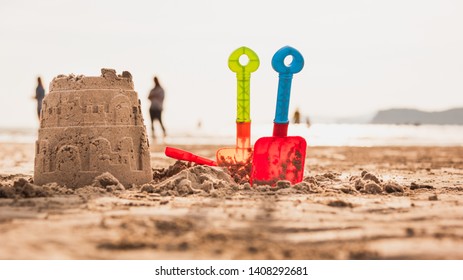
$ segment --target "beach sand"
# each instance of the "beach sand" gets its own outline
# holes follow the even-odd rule
[[[151,145],[151,160],[155,181],[141,186],[123,187],[109,175],[104,176],[91,186],[78,189],[67,188],[53,184],[39,186],[33,185],[34,144],[1,144],[0,145],[0,215],[1,259],[463,259],[463,147],[308,147],[304,182],[292,187],[281,181],[276,188],[264,187],[251,188],[248,184],[237,185],[222,169],[198,166],[188,167],[164,156],[162,145]],[[213,158],[218,146],[179,146],[205,157]]]

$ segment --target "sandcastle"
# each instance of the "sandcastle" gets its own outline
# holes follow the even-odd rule
[[[111,173],[125,186],[132,184],[141,184],[151,181],[152,177],[150,162],[149,145],[141,111],[140,102],[134,88],[131,73],[124,71],[121,75],[117,75],[115,70],[103,68],[101,77],[90,77],[70,75],[60,75],[53,79],[50,85],[50,91],[43,101],[35,158],[34,181],[38,185],[54,182],[73,188],[80,187],[91,184],[95,177],[105,172]]]

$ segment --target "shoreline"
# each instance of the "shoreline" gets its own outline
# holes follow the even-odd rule
[[[292,124],[289,128],[288,135],[299,135],[306,139],[310,147],[341,147],[345,146],[354,147],[370,146],[374,147],[393,146],[397,147],[406,146],[432,147],[437,146],[463,146],[463,126],[445,125],[436,126],[430,125],[417,126],[364,124],[314,124],[309,128],[302,124],[298,125]],[[172,145],[187,145],[191,144],[202,145],[213,145],[234,146],[236,141],[235,129],[230,129],[206,127],[200,129],[188,128],[181,129],[173,127],[169,132],[166,142]],[[37,138],[37,130],[11,129],[0,128],[0,143],[34,143]],[[258,138],[271,135],[272,127],[271,122],[267,124],[261,123],[253,125],[251,133],[251,142],[254,143]],[[157,132],[161,131],[156,127]]]

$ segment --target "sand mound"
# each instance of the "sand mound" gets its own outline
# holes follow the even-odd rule
[[[361,174],[348,177],[339,173],[331,172],[305,177],[302,182],[293,185],[287,180],[278,181],[274,187],[266,185],[252,187],[249,183],[238,184],[225,168],[194,165],[178,161],[167,168],[153,169],[153,180],[149,183],[140,186],[130,185],[132,191],[158,194],[162,196],[189,196],[226,197],[236,195],[283,195],[321,193],[325,193],[329,195],[341,194],[360,195],[384,195],[388,194],[403,195],[412,191],[421,191],[421,189],[430,189],[434,187],[427,185],[420,185],[412,182],[410,186],[404,186],[394,181],[385,181],[378,175],[363,170]],[[88,197],[103,195],[118,195],[127,191],[115,176],[107,172],[94,178],[93,184],[74,189],[52,183],[41,186],[35,185],[31,177],[24,175],[16,175],[2,176],[0,187],[0,198],[22,198],[45,197],[73,194]],[[331,206],[338,207],[343,207],[335,201]]]
[[[106,190],[111,192],[116,191],[125,190],[124,186],[120,183],[118,179],[110,173],[106,172],[96,177],[95,178],[93,184],[96,187],[106,189]]]
[[[195,166],[187,169],[184,169],[176,173],[172,176],[158,183],[154,181],[150,183],[143,185],[141,189],[142,192],[154,193],[158,193],[164,196],[168,195],[177,196],[183,196],[195,194],[200,194],[223,195],[233,190],[238,190],[237,186],[229,174],[219,168],[204,166]],[[179,170],[179,166],[175,166],[173,168],[169,168],[166,170]]]
[[[2,176],[0,186],[0,198],[10,198],[14,199],[23,198],[49,197],[63,195],[72,195],[74,194],[86,196],[91,196],[96,194],[119,193],[125,190],[124,186],[110,173],[106,172],[96,177],[91,185],[90,185],[75,189],[60,185],[56,183],[49,183],[41,186],[34,184],[31,176],[21,175],[16,175]]]
[[[277,182],[275,187],[266,185],[251,187],[249,183],[237,184],[227,170],[215,167],[201,166],[196,166],[190,167],[183,163],[178,162],[168,168],[155,171],[153,176],[155,179],[151,182],[142,186],[140,192],[157,193],[163,196],[185,196],[196,195],[218,197],[224,197],[239,193],[251,195],[254,193],[262,193],[287,195],[292,194],[329,193],[343,193],[356,195],[365,194],[378,194],[394,193],[401,194],[406,188],[393,181],[384,182],[377,175],[364,171],[358,176],[351,176],[349,179],[341,178],[341,174],[330,172],[319,175],[305,177],[303,181],[297,184],[293,185],[288,181],[283,180]]]
[[[59,185],[55,183],[52,183],[41,186],[36,185],[32,183],[32,178],[29,176],[13,175],[9,181],[3,181],[0,187],[0,198],[11,198],[15,199],[20,198],[48,197],[55,195],[73,194],[74,191],[65,187]]]
[[[170,177],[171,177],[180,172],[193,166],[191,165],[193,164],[181,161],[177,161],[172,165],[166,168],[154,169],[153,170],[153,181],[156,182],[160,182],[165,180]]]

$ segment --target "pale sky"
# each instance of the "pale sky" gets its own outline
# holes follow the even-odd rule
[[[116,1],[22,0],[12,1],[0,0],[0,126],[37,126],[34,96],[37,76],[42,76],[48,92],[50,80],[59,74],[83,74],[89,76],[100,76],[100,68],[114,68],[119,73],[126,70],[132,73],[136,89],[142,102],[145,121],[149,118],[147,94],[153,85],[152,77],[157,74],[166,91],[164,119],[168,129],[194,127],[199,119],[206,126],[234,126],[236,115],[236,77],[228,68],[228,57],[237,47],[246,46],[257,52],[261,62],[260,68],[251,76],[251,117],[254,122],[272,122],[274,115],[278,76],[271,67],[271,57],[282,46],[289,45],[299,50],[305,58],[305,68],[293,78],[290,112],[299,107],[303,115],[340,117],[361,115],[392,107],[411,107],[426,110],[440,110],[463,105],[463,0],[390,0],[386,1],[334,0],[313,1],[305,0],[266,1],[246,0],[223,1],[215,0]]]

